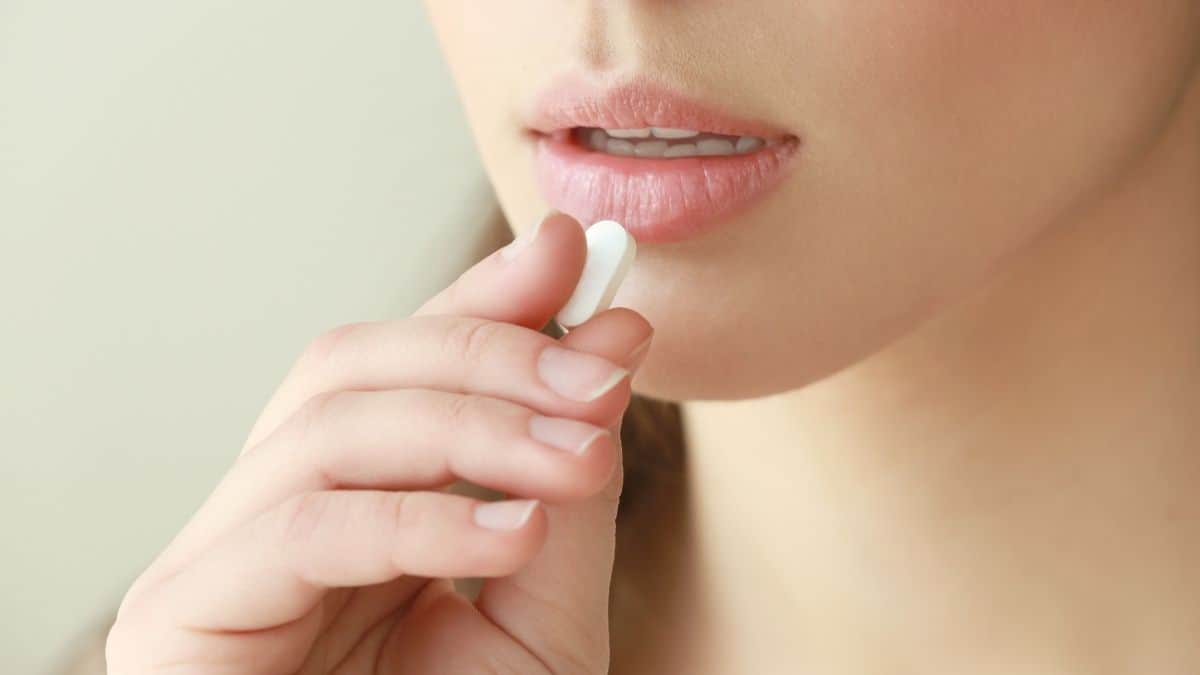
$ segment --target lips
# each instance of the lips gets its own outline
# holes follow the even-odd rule
[[[800,143],[791,132],[760,120],[740,119],[724,111],[647,82],[637,81],[606,89],[574,78],[557,83],[540,97],[527,117],[527,125],[534,135],[534,166],[539,190],[550,205],[588,224],[602,219],[617,219],[641,243],[671,242],[691,238],[730,220],[732,216],[767,195],[781,180]]]

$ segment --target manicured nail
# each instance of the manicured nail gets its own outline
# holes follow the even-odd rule
[[[647,352],[652,340],[652,335],[632,350],[626,360],[631,370],[636,370],[641,364]]]
[[[513,260],[536,239],[540,231],[544,218],[540,218],[532,229],[519,236],[500,250],[501,257],[506,260]]]
[[[538,504],[538,500],[510,500],[483,503],[476,507],[473,514],[474,522],[479,526],[486,529],[497,531],[511,531],[521,528],[529,519]]]
[[[589,402],[595,400],[615,387],[629,372],[598,356],[554,346],[547,346],[540,354],[537,365],[538,374],[547,387],[565,398],[581,402]]]
[[[599,438],[610,433],[605,429],[572,419],[556,418],[534,415],[529,420],[529,434],[533,439],[558,449],[581,455]]]

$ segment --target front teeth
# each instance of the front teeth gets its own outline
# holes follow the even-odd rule
[[[700,132],[694,130],[674,128],[646,127],[648,128],[611,129],[604,130],[610,137],[621,139],[643,139],[652,137],[664,139],[678,139],[696,137]]]
[[[606,130],[607,134],[615,138],[623,139],[634,138],[640,139],[651,137],[651,128],[642,128],[640,129],[614,129]]]
[[[687,143],[671,146],[665,151],[663,156],[669,158],[697,156],[699,153],[696,144]]]
[[[666,139],[674,139],[691,138],[699,135],[699,131],[687,129],[671,128],[651,127],[650,131],[655,137]]]
[[[734,142],[724,139],[702,139],[697,144],[697,149],[700,155],[730,155],[734,154],[735,147]]]
[[[578,130],[578,137],[586,147],[593,150],[619,156],[632,156],[652,158],[671,158],[705,156],[728,156],[756,151],[769,144],[765,139],[753,136],[732,136],[706,133],[685,129],[651,127],[638,129],[608,129],[590,128]]]
[[[620,155],[633,155],[635,152],[635,144],[627,140],[617,139],[611,139],[607,141],[605,149],[609,154]]]
[[[667,150],[669,144],[663,140],[657,140],[653,141],[646,141],[637,143],[634,148],[635,155],[643,157],[662,157]]]

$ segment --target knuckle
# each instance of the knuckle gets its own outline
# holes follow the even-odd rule
[[[330,423],[330,419],[336,414],[337,407],[345,402],[346,392],[338,391],[325,391],[316,394],[307,399],[293,415],[291,427],[295,438],[314,440],[320,437],[327,429]]]
[[[466,320],[453,323],[446,335],[446,346],[450,357],[461,360],[471,366],[478,366],[486,360],[488,354],[493,350],[505,331],[504,325],[498,323],[480,320]]]
[[[161,611],[148,609],[138,612],[136,617],[131,617],[129,612],[125,612],[112,623],[103,639],[104,659],[110,673],[158,672],[156,668],[165,660],[166,641],[162,639],[165,626],[158,615]]]
[[[476,425],[479,419],[488,414],[489,402],[487,398],[481,395],[468,393],[469,394],[454,395],[447,398],[444,413],[447,427],[453,429],[469,429]]]
[[[146,617],[154,614],[156,600],[160,598],[160,592],[165,583],[171,579],[173,575],[162,578],[151,578],[151,570],[147,570],[137,577],[123,596],[119,604],[107,640],[121,647],[126,643],[122,641],[139,633],[144,627]]]
[[[348,322],[335,327],[321,334],[312,340],[304,350],[301,357],[301,362],[311,368],[320,368],[336,360],[339,354],[344,351],[346,342],[358,333],[366,326],[373,322]]]
[[[315,540],[328,517],[329,500],[322,493],[306,493],[289,498],[279,506],[275,518],[275,523],[277,538],[286,547],[300,548]]]
[[[133,646],[142,641],[136,631],[131,628],[128,621],[117,620],[111,627],[106,637],[104,646],[105,654],[105,660],[109,668],[116,669],[128,669],[132,667],[132,656],[138,652]]]
[[[431,506],[428,499],[422,499],[419,495],[402,493],[390,493],[381,500],[380,506],[382,522],[389,523],[395,532],[411,531],[419,528],[428,520]]]
[[[147,571],[135,579],[131,586],[127,589],[118,606],[116,617],[118,621],[132,612],[143,604],[143,600],[148,594],[151,584]]]

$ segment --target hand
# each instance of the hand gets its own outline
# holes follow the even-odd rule
[[[200,510],[128,591],[109,637],[106,654],[111,675],[466,673],[607,673],[608,663],[607,603],[613,558],[616,507],[621,487],[619,421],[630,397],[629,376],[653,331],[641,316],[623,308],[601,313],[557,342],[537,332],[568,298],[581,273],[586,251],[582,230],[572,218],[556,214],[546,219],[533,239],[488,256],[408,319],[343,326],[316,340],[299,360],[254,425],[242,454]],[[460,478],[519,498],[488,502],[448,493],[443,488]],[[487,577],[474,602],[453,590],[451,578]]]

